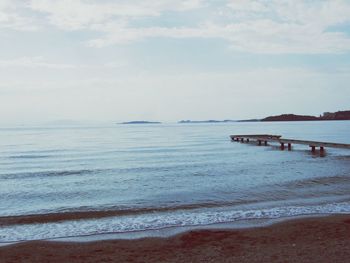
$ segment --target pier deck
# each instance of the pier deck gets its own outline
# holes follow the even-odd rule
[[[281,148],[283,151],[285,147],[285,143],[288,147],[288,150],[291,150],[292,144],[295,144],[308,145],[314,153],[315,149],[316,151],[316,147],[320,147],[320,151],[324,151],[324,148],[327,147],[335,148],[350,149],[350,144],[337,143],[317,141],[303,140],[290,139],[284,138],[283,139],[281,135],[259,134],[255,134],[257,135],[231,135],[230,137],[232,141],[248,142],[251,140],[258,142],[259,145],[262,145],[263,142],[265,146],[269,142],[273,142],[281,144]]]

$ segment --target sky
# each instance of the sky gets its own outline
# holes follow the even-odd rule
[[[59,120],[100,121],[110,122],[136,120],[154,120],[170,122],[186,119],[198,120],[211,119],[241,119],[258,118],[285,113],[319,115],[324,111],[350,110],[350,0],[156,0],[0,0],[0,123],[16,123],[47,122]]]

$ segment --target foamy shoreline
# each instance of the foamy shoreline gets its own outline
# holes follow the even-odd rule
[[[72,242],[34,241],[20,243],[0,248],[1,257],[0,262],[22,261],[29,262],[99,262],[105,260],[123,262],[127,261],[140,262],[199,262],[211,260],[217,262],[344,262],[350,257],[350,215],[333,215],[331,216],[299,218],[258,227],[240,229],[214,228],[187,231],[170,237],[161,237],[141,238],[134,240],[111,240],[88,242]]]
[[[253,219],[245,219],[229,222],[216,223],[200,225],[178,226],[172,226],[156,229],[139,230],[135,231],[121,232],[101,233],[84,235],[60,237],[56,238],[39,239],[29,240],[21,240],[9,242],[0,242],[0,247],[12,245],[20,243],[44,241],[45,242],[64,242],[83,243],[113,240],[134,240],[146,238],[168,238],[191,231],[214,230],[227,230],[231,231],[245,229],[251,229],[272,226],[276,224],[283,223],[296,220],[322,218],[336,216],[350,216],[350,213],[325,214],[308,214],[275,218]]]

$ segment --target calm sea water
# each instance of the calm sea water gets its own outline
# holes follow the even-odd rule
[[[230,141],[229,134],[269,133],[282,135],[287,138],[318,140],[345,143],[350,143],[350,121],[335,121],[329,122],[243,123],[211,124],[116,125],[93,127],[0,128],[0,242],[27,240],[158,229],[174,226],[193,226],[253,219],[283,218],[292,216],[343,213],[350,213],[350,150],[326,149],[326,156],[321,158],[318,153],[312,154],[307,146],[294,146],[293,151],[282,151],[275,145],[257,147],[255,143],[245,144]]]

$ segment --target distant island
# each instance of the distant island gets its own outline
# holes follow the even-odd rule
[[[319,121],[340,120],[350,120],[350,110],[348,111],[340,111],[332,113],[330,112],[326,112],[318,117],[306,115],[285,114],[274,116],[270,116],[260,120],[264,122],[281,121]]]
[[[262,120],[259,119],[247,119],[243,120],[239,120],[236,122],[258,122]]]
[[[235,120],[202,120],[198,121],[188,120],[182,120],[177,123],[183,124],[200,123],[221,123],[236,122]]]
[[[145,121],[131,121],[127,122],[123,122],[118,124],[161,124],[161,122],[157,122]]]

